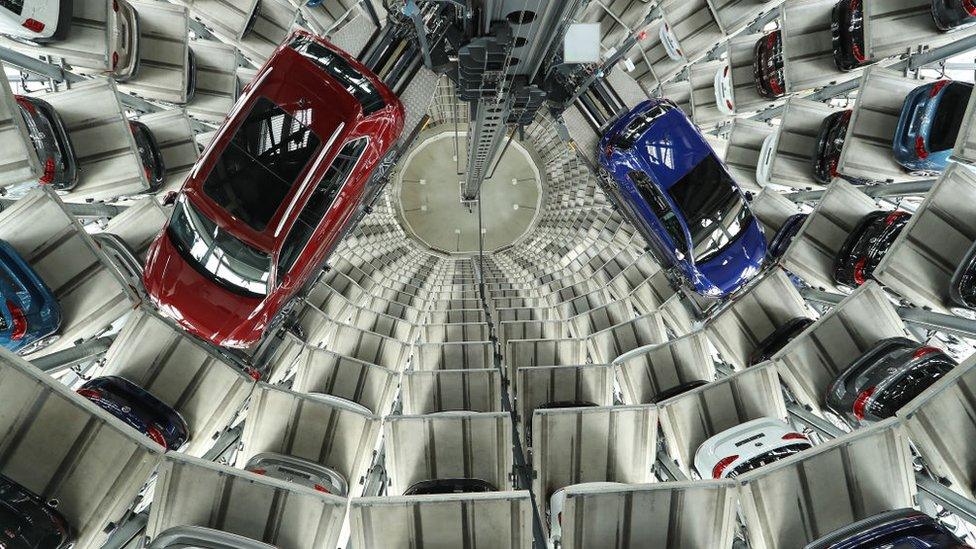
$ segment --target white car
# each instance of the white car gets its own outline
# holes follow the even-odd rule
[[[136,76],[139,68],[139,46],[140,30],[138,14],[134,8],[125,0],[109,0],[110,5],[109,18],[109,45],[111,68],[109,72],[111,77],[117,81],[123,82]]]
[[[775,133],[765,138],[761,147],[760,153],[756,169],[756,179],[760,186],[765,186],[771,184],[770,175],[771,165],[773,158],[773,154],[776,148],[778,140]]]
[[[343,475],[330,467],[298,457],[271,452],[257,454],[249,459],[243,469],[253,473],[297,484],[321,492],[344,497],[348,494],[348,483]]]
[[[204,549],[275,549],[274,546],[235,534],[199,526],[176,526],[168,529],[158,535],[147,548],[152,549],[187,549],[191,548]]]
[[[812,447],[808,438],[803,434],[796,431],[783,421],[767,417],[761,417],[726,430],[710,438],[700,445],[695,454],[694,461],[695,468],[703,479],[717,479],[732,478],[757,468],[790,456]]]
[[[626,486],[626,484],[614,482],[589,482],[571,485],[557,490],[553,492],[549,499],[549,518],[550,540],[554,546],[558,546],[561,541],[561,523],[562,511],[564,507],[566,498],[565,494],[567,489],[581,487],[610,488]]]
[[[335,407],[360,413],[366,415],[373,415],[370,409],[356,402],[335,395],[313,392],[308,395],[320,401],[326,402]]]
[[[722,113],[726,115],[734,115],[734,104],[730,65],[726,64],[725,66],[717,70],[714,79],[714,91],[717,108]]]
[[[40,44],[60,41],[67,37],[71,23],[73,4],[72,0],[0,0],[0,33],[15,38],[30,40]]]
[[[677,39],[667,23],[663,23],[659,30],[659,38],[669,58],[675,61],[683,61],[683,54]]]

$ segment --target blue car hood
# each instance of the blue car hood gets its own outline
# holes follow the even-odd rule
[[[703,262],[697,263],[696,267],[702,280],[697,280],[695,285],[699,291],[706,290],[710,287],[716,287],[724,294],[735,290],[753,277],[761,268],[765,257],[767,246],[763,229],[753,217],[748,227],[719,254]]]

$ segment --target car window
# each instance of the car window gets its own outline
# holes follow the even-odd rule
[[[342,86],[361,103],[364,115],[369,115],[385,107],[385,102],[376,87],[367,77],[357,70],[343,57],[315,40],[307,36],[298,36],[288,45],[293,49],[323,69],[342,84]]]
[[[638,170],[630,171],[629,176],[644,199],[649,205],[653,213],[661,222],[676,247],[684,248],[687,238],[676,215],[659,189],[651,180],[647,174]]]
[[[278,279],[282,279],[284,274],[290,270],[328,210],[364,152],[368,139],[364,137],[346,143],[339,152],[294,223],[282,246],[277,265]]]
[[[270,255],[248,245],[217,227],[216,223],[201,212],[184,196],[177,202],[167,230],[170,239],[185,260],[199,272],[214,282],[234,292],[251,297],[260,297],[267,294],[271,263]]]
[[[674,107],[670,103],[662,102],[637,115],[622,129],[612,139],[611,144],[615,147],[623,149],[629,149],[633,147],[636,142],[648,129],[656,119],[664,115]]]
[[[0,7],[4,8],[12,12],[17,15],[21,15],[24,3],[24,0],[0,0]]]
[[[264,230],[294,186],[321,143],[319,137],[308,128],[312,115],[311,108],[299,109],[293,116],[267,98],[259,97],[215,163],[203,185],[204,192],[220,206],[255,230]]]
[[[669,188],[668,192],[673,202],[681,211],[691,234],[694,261],[705,261],[718,254],[736,238],[751,222],[752,216],[742,196],[731,177],[713,154],[708,154],[691,170]]]
[[[954,147],[969,99],[973,89],[971,84],[955,82],[951,82],[943,93],[933,120],[929,137],[929,151],[939,151],[949,149]]]

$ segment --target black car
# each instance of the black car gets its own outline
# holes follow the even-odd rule
[[[66,128],[61,118],[52,106],[45,101],[32,97],[20,95],[14,95],[31,140],[43,169],[39,183],[48,185],[57,190],[67,191],[74,187],[78,180],[78,162]]]
[[[92,379],[76,391],[103,409],[144,434],[168,450],[177,450],[187,441],[189,434],[187,424],[179,413],[140,387],[122,377],[114,376],[105,376]]]
[[[937,27],[942,31],[946,31],[976,23],[976,2],[973,0],[932,0],[931,9],[933,18]]]
[[[835,64],[840,71],[849,71],[868,63],[865,51],[862,0],[841,0],[832,8],[831,17],[831,28],[833,53]]]
[[[192,48],[188,48],[187,71],[187,78],[186,103],[191,102],[195,95],[197,82],[197,65],[196,56]]]
[[[758,40],[754,47],[754,59],[753,64],[755,85],[760,96],[771,100],[786,95],[785,82],[785,73],[783,60],[781,31],[777,30],[766,35]]]
[[[136,121],[130,121],[129,126],[134,138],[145,173],[147,179],[150,185],[149,192],[156,192],[162,187],[165,176],[165,167],[161,151],[151,130],[143,123]]]
[[[853,110],[844,110],[832,114],[824,119],[819,130],[816,150],[813,157],[813,177],[819,183],[826,185],[839,175],[837,169]],[[854,184],[864,184],[866,180],[851,178],[844,176]]]
[[[492,484],[484,480],[469,478],[449,478],[445,479],[437,479],[418,482],[410,486],[404,493],[404,495],[446,494],[492,492],[497,490]]]
[[[895,211],[875,211],[863,217],[848,236],[836,257],[834,268],[834,280],[839,284],[853,289],[862,285],[868,280],[901,231],[912,217],[907,211]]]
[[[949,287],[949,305],[953,313],[971,319],[976,319],[976,242],[970,248],[958,266],[951,279]]]
[[[65,549],[73,543],[74,533],[67,521],[55,508],[57,502],[45,502],[38,496],[4,475],[0,475],[0,540],[0,547],[7,549]]]
[[[795,236],[806,219],[808,214],[801,213],[791,215],[776,232],[772,240],[768,249],[767,257],[769,261],[773,261],[783,256]]]
[[[904,337],[881,339],[839,374],[831,384],[827,392],[826,405],[837,414],[853,423],[878,421],[894,416],[899,409],[955,367],[958,363],[941,350]]]
[[[769,335],[760,342],[750,356],[748,364],[750,366],[769,360],[778,352],[808,327],[815,322],[813,319],[805,317],[797,317],[790,320],[778,327]]]
[[[907,508],[888,511],[874,515],[839,529],[807,545],[804,549],[873,549],[882,547],[896,549],[963,549],[969,547],[932,517],[914,509]]]
[[[708,382],[704,380],[696,380],[684,383],[660,392],[650,399],[650,402],[655,404],[690,391],[696,388],[707,384]]]

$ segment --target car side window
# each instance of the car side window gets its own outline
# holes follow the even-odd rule
[[[664,195],[643,171],[633,170],[628,175],[641,195],[648,204],[655,216],[659,219],[675,245],[680,247],[686,240],[685,234],[677,217]]]
[[[283,244],[278,258],[277,269],[277,280],[281,281],[286,273],[291,269],[324,217],[361,157],[369,139],[364,137],[346,143],[338,153],[324,176],[317,186],[299,214]]]

